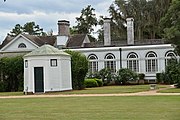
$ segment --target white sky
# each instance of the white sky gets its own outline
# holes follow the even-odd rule
[[[5,0],[0,0],[0,41],[3,41],[5,37],[12,29],[16,24],[20,24],[23,25],[28,22],[33,21],[37,24],[41,26],[46,32],[51,30],[52,29],[54,34],[57,34],[57,21],[60,20],[69,20],[71,25],[72,26],[76,25],[75,21],[76,21],[75,17],[79,17],[81,13],[80,13],[82,9],[90,5],[95,9],[97,19],[100,15],[105,16],[109,16],[108,10],[109,6],[113,3],[114,0],[6,0],[6,2],[3,1]]]

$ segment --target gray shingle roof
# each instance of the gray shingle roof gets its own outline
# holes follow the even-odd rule
[[[71,36],[68,41],[67,44],[66,48],[67,47],[81,47],[86,36],[86,34],[77,34],[72,36]]]
[[[37,36],[25,34],[20,34],[22,35],[34,43],[39,46],[41,46],[45,44],[49,44],[54,46],[56,41],[56,36]],[[2,48],[15,38],[16,37],[7,36],[3,42],[0,47],[0,50]]]
[[[40,47],[25,55],[24,57],[35,56],[70,56],[70,55],[54,47],[50,45],[46,45],[48,44],[44,45]]]

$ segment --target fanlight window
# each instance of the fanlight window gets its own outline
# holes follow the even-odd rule
[[[105,58],[105,68],[108,68],[112,70],[112,72],[116,72],[116,65],[115,56],[112,54],[110,53],[106,55]]]
[[[137,54],[132,52],[133,53],[129,53],[127,57],[127,68],[135,72],[139,72],[139,64],[138,55]]]
[[[91,55],[90,54],[88,58],[89,60],[89,73],[94,73],[98,71],[98,59],[96,55],[92,54]]]
[[[155,52],[151,51],[147,53],[146,56],[146,62],[145,60],[146,64],[146,72],[153,73],[157,72],[158,70],[158,65],[157,58],[157,54]]]
[[[24,43],[20,43],[18,46],[18,48],[26,48],[26,45]]]
[[[172,51],[168,51],[165,55],[165,66],[169,64],[167,63],[169,63],[174,59],[175,61],[176,57],[176,54]]]

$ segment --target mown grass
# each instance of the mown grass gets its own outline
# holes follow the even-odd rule
[[[161,90],[157,92],[164,93],[180,93],[180,88],[169,88],[171,89]]]
[[[75,90],[62,92],[46,93],[47,94],[110,94],[125,93],[134,93],[138,92],[147,91],[149,90],[149,85],[129,85],[127,86],[109,86],[99,87],[91,88],[87,88],[83,90]],[[0,96],[16,96],[23,95],[23,92],[0,92]],[[158,85],[158,88],[162,88],[167,87],[166,85]]]
[[[147,85],[132,85],[130,86],[109,86],[99,87],[91,88],[87,88],[83,90],[76,90],[63,92],[51,93],[46,93],[49,94],[109,94],[124,93],[132,93],[144,91],[148,91],[149,90],[149,86]]]
[[[0,120],[179,120],[180,116],[179,112],[180,110],[180,96],[130,96],[126,97],[73,97],[61,98],[63,97],[57,98],[35,98],[13,99],[0,99],[1,106],[0,109]]]
[[[23,92],[0,92],[0,96],[18,96],[23,95]]]

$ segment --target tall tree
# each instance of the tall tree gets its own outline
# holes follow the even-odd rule
[[[178,0],[173,0],[171,5],[166,14],[165,17],[164,16],[161,20],[161,26],[163,29],[164,33],[163,37],[167,39],[172,43],[176,44],[176,50],[179,55],[180,55],[180,1]]]
[[[159,38],[159,23],[160,19],[164,16],[167,11],[167,10],[169,7],[171,0],[164,1],[164,0],[122,0],[115,0],[113,4],[110,6],[109,11],[112,18],[117,29],[113,29],[119,32],[121,34],[127,34],[123,32],[125,28],[126,24],[126,18],[129,17],[133,17],[135,22],[134,21],[135,27],[135,39],[142,40],[140,39],[152,38],[150,39]]]
[[[94,31],[93,26],[96,26],[97,24],[97,20],[95,12],[94,14],[95,10],[95,9],[90,6],[92,5],[88,5],[86,8],[82,9],[80,17],[76,17],[77,26],[74,26],[74,29],[78,32],[76,33],[81,33],[90,34]]]
[[[12,36],[16,36],[21,33],[26,33],[31,35],[35,35],[42,36],[46,35],[46,33],[42,31],[44,30],[38,26],[40,25],[36,25],[35,22],[26,22],[28,23],[24,24],[24,26],[19,25],[21,24],[16,24],[14,28],[11,30],[9,35]]]
[[[23,32],[23,28],[20,24],[16,24],[14,28],[13,28],[11,32],[10,30],[10,35],[13,36],[15,36]]]

